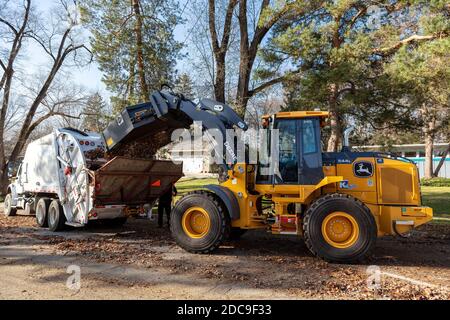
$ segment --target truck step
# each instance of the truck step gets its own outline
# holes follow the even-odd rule
[[[78,228],[86,226],[84,225],[79,223],[73,222],[66,222],[65,224],[69,226]]]

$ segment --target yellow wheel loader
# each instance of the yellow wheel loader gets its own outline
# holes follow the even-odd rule
[[[386,235],[405,235],[411,229],[432,220],[432,208],[422,206],[418,170],[413,161],[390,154],[375,152],[352,152],[347,146],[340,152],[323,152],[321,145],[321,129],[326,122],[329,113],[318,111],[300,111],[296,112],[282,112],[262,118],[263,126],[269,131],[263,152],[270,155],[271,163],[254,163],[235,161],[224,164],[219,185],[209,185],[200,190],[189,193],[178,200],[171,214],[171,232],[178,245],[192,253],[209,253],[219,247],[224,240],[238,237],[249,229],[264,229],[274,234],[282,234],[303,237],[308,248],[313,254],[328,261],[343,263],[357,262],[368,256],[378,237]],[[194,121],[202,121],[203,129],[218,129],[225,137],[227,129],[239,128],[246,131],[247,126],[228,105],[205,99],[197,104],[171,92],[158,91],[152,95],[151,101],[146,107],[129,108],[122,113],[122,119],[111,125],[103,134],[110,149],[119,148],[123,141],[143,139],[157,131],[172,132],[175,128],[188,127]],[[226,144],[225,151],[234,159],[236,150]],[[126,129],[120,128],[122,123],[130,123]],[[270,132],[277,132],[276,138]]]

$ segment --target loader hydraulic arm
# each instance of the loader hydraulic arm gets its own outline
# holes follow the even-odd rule
[[[196,104],[192,101],[170,91],[156,91],[151,96],[149,102],[127,107],[123,110],[116,120],[110,123],[108,127],[104,130],[103,135],[108,151],[111,152],[120,148],[125,144],[137,142],[147,139],[153,139],[158,148],[165,146],[171,142],[171,135],[174,130],[184,128],[188,129],[194,121],[201,122],[203,131],[214,129],[220,131],[225,142],[226,130],[238,128],[244,131],[248,129],[247,125],[237,114],[231,107],[223,103],[208,99],[201,100]],[[207,135],[216,153],[222,155],[224,160],[222,168],[228,170],[231,163],[227,164],[225,159],[235,159],[236,157],[231,149],[216,145],[211,136]]]

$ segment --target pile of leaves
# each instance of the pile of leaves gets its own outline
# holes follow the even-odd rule
[[[103,148],[101,147],[100,147],[87,151],[84,152],[85,158],[92,161],[96,161],[94,160],[105,158],[105,153]]]
[[[151,135],[147,135],[131,142],[126,142],[116,146],[108,153],[108,158],[112,159],[117,156],[123,156],[132,158],[149,159],[154,159],[156,152],[161,148],[165,146],[171,142],[171,132],[164,130],[155,133]]]

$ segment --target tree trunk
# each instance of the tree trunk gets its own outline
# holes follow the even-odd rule
[[[236,100],[236,110],[240,117],[244,119],[245,115],[246,107],[250,98],[249,91],[250,74],[252,69],[252,64],[249,60],[250,58],[248,52],[243,49],[241,45],[241,56],[239,74],[238,86]]]
[[[425,159],[424,178],[428,179],[433,177],[433,161],[434,141],[436,130],[436,116],[435,111],[431,106],[431,108],[424,104],[423,104],[420,110],[422,118],[424,122],[424,125],[422,130],[424,134],[425,152]]]
[[[225,55],[223,54],[217,54],[216,57],[215,61],[216,65],[216,76],[214,85],[214,89],[215,99],[219,102],[225,103],[225,92],[226,74]]]
[[[433,174],[433,177],[438,177],[440,169],[441,169],[445,161],[447,156],[450,151],[450,143],[447,148],[444,153],[444,154],[441,159]]]
[[[9,182],[8,175],[7,166],[5,165],[0,168],[0,194],[5,195],[6,195],[8,184],[9,186]]]
[[[227,8],[225,18],[223,25],[223,32],[221,41],[219,41],[216,26],[216,11],[215,0],[208,0],[208,20],[215,63],[216,69],[214,83],[214,89],[215,99],[220,102],[225,103],[226,66],[226,56],[228,49],[230,38],[232,21],[234,9],[238,2],[238,0],[229,0]]]
[[[7,110],[8,111],[11,86],[14,72],[14,64],[17,57],[22,46],[22,43],[26,27],[27,27],[31,8],[31,1],[27,0],[23,20],[20,29],[14,31],[15,36],[9,55],[7,66],[1,80],[0,90],[4,87],[2,106],[0,114],[0,194],[5,194],[8,182],[8,175],[7,168],[8,162],[6,158],[4,143],[4,133]]]
[[[149,98],[148,86],[145,75],[145,71],[143,49],[142,24],[142,16],[140,10],[140,0],[132,0],[133,10],[136,17],[135,27],[136,39],[137,64],[141,90],[141,99],[146,102]]]
[[[130,65],[130,77],[128,85],[129,85],[128,97],[128,101],[133,102],[134,104],[135,96],[135,62],[133,58],[131,58]]]
[[[425,135],[425,167],[424,178],[432,178],[433,176],[433,153],[434,147],[433,136],[434,135],[429,132],[428,131]]]
[[[328,141],[327,152],[337,152],[339,145],[341,141],[342,134],[342,130],[338,112],[337,108],[338,86],[335,84],[330,85],[329,108],[330,113],[329,117],[330,121],[331,133]]]
[[[10,93],[10,89],[12,81],[12,71],[11,75],[6,77],[5,89],[3,94],[3,98],[2,107],[0,114],[0,177],[4,177],[8,173],[5,173],[7,167],[7,163],[5,151],[4,138],[4,129],[7,109],[8,109]],[[4,194],[4,190],[5,192],[7,187],[2,184],[0,190],[0,194]],[[2,178],[0,182],[4,182]]]

